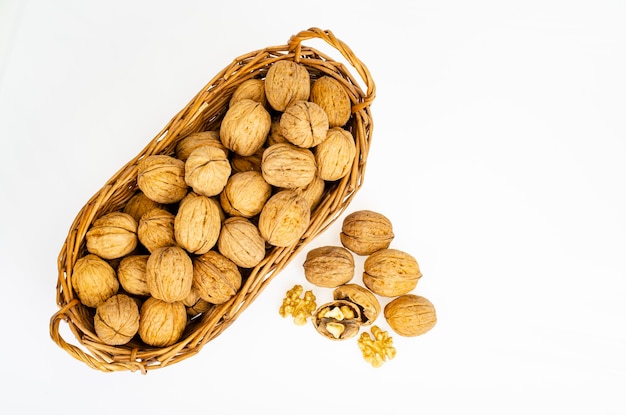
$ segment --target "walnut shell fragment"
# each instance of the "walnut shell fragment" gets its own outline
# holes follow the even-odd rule
[[[370,325],[376,320],[380,313],[381,309],[380,303],[374,294],[367,289],[357,284],[351,283],[337,287],[333,292],[333,298],[336,300],[343,300],[348,301],[358,306],[361,312],[361,324],[364,326]]]
[[[97,307],[94,319],[94,328],[98,337],[105,343],[109,345],[122,345],[128,343],[135,335],[138,331],[139,327],[139,307],[134,299],[124,294],[118,294],[111,297]]]
[[[418,336],[427,332],[436,325],[437,319],[435,308],[433,304],[427,298],[412,294],[407,294],[398,297],[387,304],[384,310],[384,315],[390,327],[399,335],[409,337]]]

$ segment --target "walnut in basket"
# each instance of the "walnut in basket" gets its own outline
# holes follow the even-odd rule
[[[122,345],[128,343],[135,335],[138,331],[139,327],[139,309],[136,300],[124,294],[118,294],[111,297],[97,307],[94,319],[94,328],[98,337],[105,343],[109,345]]]
[[[225,220],[223,224],[217,244],[219,252],[239,266],[243,268],[253,268],[263,260],[265,256],[265,241],[261,235],[256,225],[246,218],[234,216]]]
[[[325,140],[329,128],[328,117],[323,109],[318,105],[312,102],[306,101],[296,101],[288,106],[281,115],[280,122],[280,131],[287,141],[299,147],[308,148],[314,147]]]
[[[137,167],[138,171],[137,184],[140,190],[150,199],[158,203],[169,204],[179,202],[187,193],[188,187],[184,180],[185,174],[185,162],[171,156],[160,154],[154,154],[146,157],[139,161]]]
[[[311,87],[310,101],[315,103],[324,109],[328,117],[329,127],[340,127],[345,125],[348,121],[351,115],[351,104],[350,99],[346,91],[339,81],[331,76],[325,75],[314,81]]]
[[[255,78],[244,80],[239,86],[238,86],[232,95],[228,105],[231,106],[235,103],[243,99],[250,99],[254,101],[258,102],[265,106],[267,103],[267,99],[265,93],[265,87],[264,80]]]
[[[175,215],[164,209],[157,208],[151,210],[143,215],[139,222],[137,233],[139,241],[150,253],[159,248],[176,244],[174,236],[174,223]]]
[[[286,60],[281,60],[272,64],[266,75],[265,84],[265,93],[268,101],[272,108],[278,111],[284,111],[287,106],[296,101],[309,99],[311,86],[310,75],[306,67],[295,62]]]
[[[204,254],[193,259],[193,286],[201,298],[212,304],[220,304],[224,303],[234,296],[241,287],[242,281],[242,277],[240,271],[235,263],[218,252],[212,250]]]
[[[129,255],[121,259],[121,260],[117,268],[117,277],[122,287],[127,293],[142,296],[148,296],[150,292],[147,285],[146,276],[146,266],[149,255],[143,254],[139,254],[135,255]]]
[[[287,189],[279,191],[268,200],[260,214],[258,225],[260,233],[269,244],[280,247],[286,247],[295,243],[302,237],[310,222],[310,210],[309,203],[301,194],[294,190]]]
[[[132,216],[126,213],[117,211],[106,214],[95,220],[85,235],[87,250],[91,253],[95,254],[104,259],[115,259],[120,258],[132,252],[137,246],[138,241],[137,232],[138,224]]]
[[[115,271],[108,262],[93,254],[88,254],[76,260],[71,277],[71,281],[72,287],[78,298],[83,305],[94,308],[96,307],[117,293],[119,289],[119,283]]]
[[[146,268],[146,279],[149,292],[154,297],[164,301],[171,302],[182,301],[188,296],[192,286],[193,280],[193,269],[192,260],[186,252],[178,246],[171,246],[160,248],[151,253],[147,261]]]
[[[177,158],[183,161],[186,161],[193,150],[200,146],[207,145],[223,150],[228,155],[228,150],[222,143],[219,135],[219,131],[212,130],[210,131],[204,131],[191,134],[183,138],[176,144],[175,153]]]
[[[348,131],[339,127],[335,127],[328,130],[327,138],[315,148],[315,157],[318,170],[318,174],[324,181],[333,181],[341,179],[349,173],[354,161],[356,154],[356,146],[352,134]]]
[[[248,156],[252,155],[261,148],[266,140],[271,124],[271,117],[269,113],[261,103],[248,99],[242,99],[231,106],[224,115],[220,129],[220,136],[223,144],[230,150],[242,156]]]
[[[174,225],[175,239],[179,245],[192,254],[202,254],[207,252],[214,246],[218,239],[221,226],[221,210],[219,204],[215,199],[200,195],[190,192],[180,203],[179,208],[174,220]]]
[[[166,302],[150,296],[141,306],[138,334],[143,342],[151,346],[158,347],[164,347],[169,346],[175,343],[181,338],[187,323],[187,312],[185,306],[182,302]]]
[[[221,192],[226,184],[231,173],[231,165],[226,153],[221,149],[211,146],[200,146],[191,153],[185,163],[185,182],[192,188],[195,193],[206,196],[216,196]]]
[[[259,214],[272,192],[271,185],[265,181],[261,172],[252,170],[233,174],[229,179],[224,189],[220,194],[220,203],[222,208],[228,215],[245,217],[249,218]]]
[[[154,201],[147,197],[143,192],[139,191],[129,199],[127,203],[124,205],[123,212],[129,214],[139,223],[141,216],[151,210],[157,208],[165,208],[165,205]]]
[[[316,176],[317,168],[315,156],[311,150],[305,148],[301,148],[289,143],[279,143],[270,146],[264,151],[262,159],[261,167],[263,178],[270,184],[276,187],[285,188],[297,188],[307,186]]]

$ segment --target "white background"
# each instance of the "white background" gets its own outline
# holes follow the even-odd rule
[[[626,414],[626,312],[626,163],[626,3],[620,0],[560,1],[262,1],[0,1],[0,114],[2,215],[0,233],[2,330],[0,412],[5,413],[288,413],[556,414],[561,413]],[[376,370],[363,361],[355,341],[332,342],[318,335],[310,325],[299,327],[277,313],[285,291],[298,282],[309,288],[302,271],[303,254],[281,273],[235,323],[197,355],[180,363],[148,373],[99,373],[72,357],[50,340],[48,323],[55,310],[56,259],[74,217],[92,194],[145,145],[218,72],[238,56],[268,46],[285,44],[291,35],[313,26],[331,30],[367,65],[376,83],[377,97],[373,104],[374,134],[363,187],[348,210],[376,209],[392,219],[396,236],[391,246],[415,255],[424,275],[415,291],[435,303],[439,320],[433,331],[416,338],[393,337],[398,356]],[[339,221],[309,247],[338,244]],[[330,299],[330,291],[314,289],[320,302]],[[333,53],[315,40],[308,45]]]

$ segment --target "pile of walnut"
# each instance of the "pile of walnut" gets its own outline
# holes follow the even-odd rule
[[[386,321],[393,331],[399,335],[409,337],[425,334],[435,326],[437,319],[434,305],[425,297],[412,294],[422,274],[415,258],[404,251],[389,248],[394,236],[392,224],[386,216],[369,210],[360,210],[347,215],[343,222],[340,237],[341,246],[323,246],[308,251],[303,267],[306,280],[315,286],[333,289],[333,301],[317,307],[316,298],[311,290],[306,291],[298,284],[288,291],[278,312],[284,317],[293,316],[295,324],[304,325],[309,317],[319,333],[332,340],[344,340],[355,337],[363,326],[372,325],[379,315],[381,310],[379,298],[392,299],[385,305],[383,313]],[[391,336],[374,324],[370,333],[362,332],[357,342],[364,358],[375,367],[380,367],[386,360],[394,358],[396,353]],[[354,254],[366,256],[362,278],[363,286],[352,282],[355,272]]]
[[[226,303],[242,286],[242,273],[260,263],[272,247],[287,247],[299,241],[309,225],[311,212],[319,203],[328,183],[340,179],[349,173],[356,155],[355,140],[346,125],[351,115],[351,102],[341,83],[330,76],[312,77],[306,67],[291,61],[282,60],[274,63],[268,70],[264,79],[250,79],[241,83],[232,96],[218,131],[202,131],[180,139],[173,154],[149,155],[138,162],[137,193],[120,209],[96,219],[86,234],[86,255],[77,260],[71,276],[72,288],[82,304],[95,309],[94,330],[103,343],[122,346],[138,336],[145,344],[156,347],[170,346],[179,340],[191,319],[215,305]]]

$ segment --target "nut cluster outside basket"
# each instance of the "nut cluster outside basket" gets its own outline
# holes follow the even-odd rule
[[[144,149],[109,179],[103,187],[92,196],[79,212],[72,224],[58,257],[58,277],[56,291],[58,310],[50,319],[50,334],[53,341],[72,356],[93,368],[104,372],[123,371],[138,371],[142,373],[167,366],[193,356],[234,322],[281,270],[312,240],[327,229],[346,209],[362,185],[372,135],[373,123],[370,106],[375,97],[375,85],[367,68],[354,54],[349,47],[327,30],[312,28],[293,35],[285,45],[264,48],[238,57],[211,79],[208,83],[148,144]],[[224,304],[217,305],[188,324],[185,332],[178,342],[170,346],[161,348],[148,346],[136,339],[122,346],[109,346],[98,339],[93,326],[93,310],[81,304],[72,288],[72,271],[77,259],[86,254],[85,235],[93,221],[105,214],[121,209],[137,191],[137,165],[141,159],[154,154],[174,154],[176,145],[180,139],[195,132],[219,129],[219,124],[228,107],[231,95],[242,82],[252,78],[263,79],[270,66],[280,60],[291,60],[305,66],[314,79],[328,74],[340,82],[347,92],[352,103],[352,114],[345,128],[351,132],[356,142],[357,155],[350,171],[347,175],[327,188],[320,204],[312,211],[310,225],[300,240],[290,247],[274,247],[258,265],[245,274],[243,285],[236,295]],[[365,85],[364,91],[343,64],[313,48],[305,46],[301,42],[316,38],[321,39],[338,51],[356,71]],[[80,345],[69,343],[62,336],[60,330],[62,320],[66,323]]]

